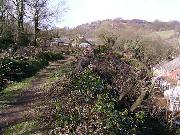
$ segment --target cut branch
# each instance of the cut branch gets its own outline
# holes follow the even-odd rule
[[[132,106],[131,105],[130,111],[133,112],[142,102],[148,91],[149,90],[144,90],[146,91],[142,91],[141,94]]]

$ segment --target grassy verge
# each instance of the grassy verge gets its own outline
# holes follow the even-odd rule
[[[37,126],[35,121],[30,121],[26,122],[23,122],[14,126],[10,127],[4,135],[31,135],[35,132],[38,131]],[[31,130],[32,129],[34,130]]]
[[[35,120],[33,121],[28,121],[20,123],[8,128],[9,129],[6,129],[5,135],[32,135],[36,133],[41,133],[41,129],[38,128],[38,124],[36,123],[39,123]],[[42,90],[46,90],[50,88],[53,83],[57,81],[66,74],[72,71],[73,66],[71,62],[68,62],[64,64],[63,63],[62,67],[61,67],[55,71],[53,75],[48,78],[44,84],[42,84],[41,88]],[[16,87],[18,87],[17,85]]]
[[[48,89],[51,85],[52,84],[57,81],[58,81],[60,77],[61,77],[67,73],[70,73],[71,72],[73,68],[73,64],[71,63],[67,63],[62,66],[62,67],[55,71],[55,73],[47,79],[45,83],[41,86],[41,88]]]
[[[15,97],[19,95],[22,90],[27,88],[30,87],[31,83],[31,80],[34,78],[32,77],[27,79],[26,79],[20,82],[15,82],[9,85],[3,90],[0,92],[0,108],[5,107],[7,103],[12,101]]]

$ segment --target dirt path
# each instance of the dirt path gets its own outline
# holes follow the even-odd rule
[[[22,92],[12,100],[12,99],[8,102],[7,103],[8,107],[0,110],[0,134],[2,134],[4,128],[6,128],[13,125],[27,120],[28,119],[32,119],[36,116],[35,109],[43,105],[47,105],[45,104],[43,99],[45,94],[45,91],[43,91],[40,88],[46,81],[49,77],[53,75],[53,73],[63,65],[70,61],[73,58],[69,57],[64,60],[60,60],[55,62],[50,63],[50,65],[46,68],[37,73],[34,78],[31,82],[31,86],[29,88],[22,90]],[[0,98],[1,100],[1,95]]]

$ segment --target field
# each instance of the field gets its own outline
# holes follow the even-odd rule
[[[170,38],[175,35],[175,31],[173,30],[170,30],[166,31],[162,31],[153,33],[156,34],[162,38],[162,39],[166,39]]]
[[[166,31],[151,32],[153,33],[150,32],[150,33],[145,36],[147,37],[155,38],[159,37],[164,40],[171,38],[173,38],[175,35],[175,31],[173,30],[168,30]]]

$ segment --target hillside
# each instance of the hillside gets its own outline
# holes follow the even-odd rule
[[[180,23],[178,22],[173,21],[171,22],[164,22],[158,21],[150,22],[143,20],[136,19],[130,20],[117,19],[119,18],[115,19],[111,19],[99,21],[92,22],[90,23],[80,25],[73,29],[81,32],[86,36],[88,37],[94,36],[90,34],[92,34],[99,29],[103,27],[103,28],[108,27],[110,29],[122,30],[125,29],[138,30],[142,30],[149,33],[155,32],[168,31],[173,30],[177,30],[176,27],[177,29],[180,25]]]

